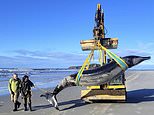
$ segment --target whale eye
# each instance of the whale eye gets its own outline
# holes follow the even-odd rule
[[[129,67],[133,66],[133,59],[131,58],[129,58],[126,60]]]

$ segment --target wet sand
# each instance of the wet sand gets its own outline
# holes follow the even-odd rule
[[[1,96],[0,97],[0,115],[29,115],[27,114],[34,115],[80,115],[128,115],[132,114],[133,115],[145,115],[145,114],[149,115],[153,115],[154,111],[154,83],[154,71],[130,71],[126,73],[127,82],[126,80],[127,92],[127,100],[125,103],[111,102],[105,102],[89,104],[85,104],[81,99],[80,101],[80,93],[81,87],[75,87],[67,88],[60,92],[57,97],[59,102],[59,107],[61,111],[58,111],[51,106],[44,98],[38,97],[43,93],[39,90],[37,90],[33,91],[32,103],[33,109],[35,111],[29,112],[31,111],[23,111],[23,103],[20,108],[18,112],[12,112],[12,107],[13,105],[11,101],[10,103],[10,99],[9,95]],[[21,99],[20,97],[20,101],[22,101]],[[48,90],[50,89],[45,89]]]

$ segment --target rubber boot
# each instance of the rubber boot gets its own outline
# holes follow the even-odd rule
[[[32,111],[32,108],[31,103],[28,103],[29,107],[29,110]]]
[[[17,102],[17,108],[20,108],[21,103],[18,101]]]
[[[24,104],[24,111],[27,111],[27,104]]]
[[[13,110],[14,112],[17,111],[17,103],[14,103],[14,109]]]

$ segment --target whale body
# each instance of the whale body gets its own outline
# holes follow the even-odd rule
[[[107,83],[111,81],[112,79],[117,78],[125,72],[115,61],[111,61],[111,62],[99,67],[98,67],[88,70],[83,71],[82,76],[80,80],[80,85],[83,86],[89,86],[102,85]],[[47,93],[41,95],[41,97],[44,97],[49,100],[49,96],[53,98],[50,99],[53,101],[49,101],[57,110],[58,108],[59,110],[57,101],[56,96],[59,92],[68,87],[75,86],[77,86],[76,79],[77,73],[70,75],[65,78],[57,85],[52,93],[47,92]],[[150,57],[132,56],[126,56],[122,58],[128,66],[128,68],[130,68],[146,60],[150,59]]]

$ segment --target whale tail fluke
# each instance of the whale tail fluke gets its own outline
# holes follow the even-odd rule
[[[52,98],[52,104],[58,111],[59,109],[57,101],[56,95],[53,95]]]
[[[40,97],[45,97],[49,102],[49,103],[53,105],[53,107],[55,107],[58,111],[59,109],[57,99],[55,94],[47,92],[47,93],[40,95]]]

